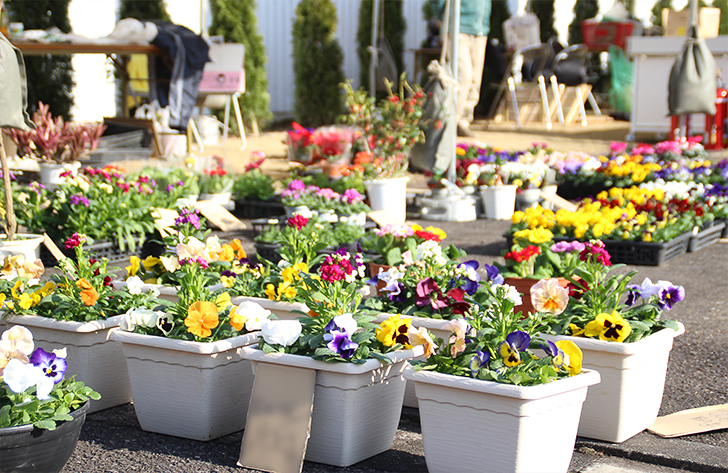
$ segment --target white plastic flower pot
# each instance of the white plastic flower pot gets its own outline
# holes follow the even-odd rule
[[[583,351],[583,367],[600,372],[602,381],[598,386],[591,388],[585,402],[578,432],[578,436],[617,443],[621,443],[651,426],[656,420],[661,405],[669,356],[674,338],[685,331],[681,323],[679,332],[667,328],[634,343],[619,343],[579,337],[559,336],[543,336],[554,341],[565,339],[573,341]]]
[[[49,351],[67,348],[68,369],[65,376],[73,376],[101,394],[101,400],[90,402],[89,413],[98,411],[130,402],[132,398],[125,360],[121,345],[117,342],[110,340],[110,333],[119,326],[124,316],[117,316],[106,319],[86,323],[69,321],[61,321],[45,317],[27,315],[29,316],[8,316],[7,321],[8,325],[23,325],[32,332],[35,345]]]
[[[315,214],[308,208],[310,207],[303,205],[298,206],[286,206],[285,209],[287,218],[291,218],[296,215],[300,215],[305,218],[310,218]]]
[[[0,246],[0,258],[21,254],[23,255],[26,261],[30,261],[32,262],[40,258],[40,246],[43,242],[43,236],[34,234],[25,234],[21,233],[16,235],[16,239],[12,241],[7,241],[7,235],[0,236],[2,242],[2,246]]]
[[[388,212],[392,218],[392,223],[400,224],[405,222],[406,218],[406,195],[407,183],[410,177],[399,177],[401,178],[374,180],[364,181],[370,204],[370,208],[374,211],[383,210]]]
[[[42,183],[50,189],[54,189],[59,185],[63,183],[63,178],[61,178],[61,174],[67,171],[71,171],[75,173],[80,169],[81,163],[77,161],[70,163],[65,163],[61,164],[41,162],[39,163],[40,177]]]
[[[389,365],[383,365],[377,360],[372,359],[362,364],[342,363],[328,363],[303,356],[279,353],[271,354],[249,347],[244,347],[241,355],[255,363],[271,363],[316,371],[316,378],[310,434],[304,460],[335,466],[346,467],[390,449],[399,423],[405,383],[402,375],[408,359],[422,353],[421,347],[387,354],[394,362]]]
[[[480,191],[486,216],[487,219],[506,220],[511,218],[514,213],[517,185],[504,185],[502,186],[486,186],[480,187]]]
[[[112,334],[112,338],[123,346],[137,418],[143,430],[189,439],[205,441],[233,433],[244,429],[253,381],[253,375],[250,362],[239,357],[242,347],[257,343],[257,332],[215,342],[205,343],[173,339],[116,330]]]
[[[515,205],[517,210],[525,210],[528,208],[536,207],[540,200],[541,190],[537,188],[533,189],[526,189],[519,193],[517,191]]]
[[[225,193],[203,194],[199,194],[199,201],[210,201],[214,203],[218,204],[222,206],[226,206],[230,204],[232,197],[232,192],[223,192]]]
[[[489,471],[501,473],[514,472],[567,472],[571,460],[582,406],[586,396],[588,387],[599,383],[599,372],[585,370],[579,375],[536,386],[516,386],[426,371],[416,371],[409,366],[405,372],[406,379],[414,380],[419,401],[420,419],[426,463],[430,473],[471,473]]]

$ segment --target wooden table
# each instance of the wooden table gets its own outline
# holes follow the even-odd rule
[[[159,55],[164,53],[158,48],[150,44],[133,44],[125,43],[109,44],[87,43],[53,42],[40,42],[18,41],[11,41],[25,56],[52,55],[93,54],[103,54],[110,57],[121,73],[122,85],[122,113],[125,117],[129,115],[129,109],[127,99],[129,78],[126,67],[132,54]]]

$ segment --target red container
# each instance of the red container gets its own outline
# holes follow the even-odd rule
[[[621,22],[599,22],[593,19],[583,20],[581,24],[583,43],[587,45],[590,51],[597,52],[607,51],[610,45],[614,45],[618,46],[624,50],[626,46],[627,37],[631,36],[635,25],[633,21]]]

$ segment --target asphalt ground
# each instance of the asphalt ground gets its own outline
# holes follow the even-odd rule
[[[696,252],[684,254],[658,267],[626,266],[619,271],[639,270],[634,282],[641,282],[644,277],[666,280],[685,287],[687,297],[666,315],[685,324],[686,332],[675,340],[670,359],[660,416],[687,409],[728,403],[728,294],[726,282],[728,267],[728,244],[719,242]],[[63,473],[80,472],[242,472],[251,471],[236,466],[242,438],[242,431],[207,443],[144,432],[139,428],[132,403],[89,415],[74,453],[64,469]],[[578,438],[569,472],[600,473],[671,472],[675,471],[728,472],[728,429],[667,440],[645,431],[620,445]],[[390,450],[348,468],[339,468],[305,462],[303,472],[427,472],[417,409],[404,408],[394,444]],[[435,225],[446,231],[448,238],[444,241],[465,249],[470,257],[482,263],[493,263],[507,247],[503,234],[510,223],[488,220],[460,223],[411,220],[424,226]],[[236,234],[222,234],[224,238],[243,238],[245,250],[253,252],[252,229]],[[453,465],[453,473],[458,471],[457,465]]]

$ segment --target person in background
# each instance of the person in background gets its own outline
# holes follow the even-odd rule
[[[459,87],[457,99],[457,136],[475,136],[469,127],[474,118],[473,114],[475,106],[478,105],[484,64],[487,39],[490,28],[491,0],[461,0],[460,17],[460,27],[458,53],[458,79]],[[446,0],[438,0],[438,7],[441,12],[441,18],[444,18],[444,9]]]

